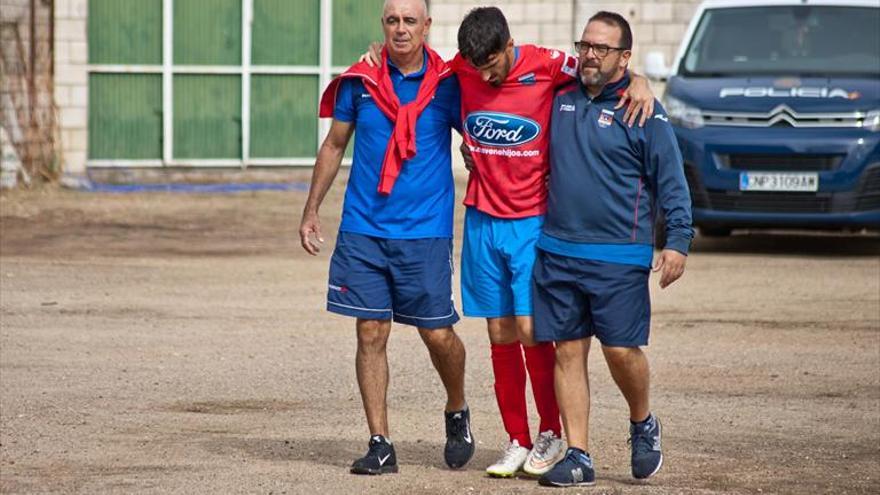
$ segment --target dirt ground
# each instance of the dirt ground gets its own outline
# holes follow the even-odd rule
[[[271,192],[224,195],[137,194],[115,195],[52,190],[0,194],[0,493],[590,493],[878,493],[880,465],[880,239],[863,235],[739,235],[726,239],[696,239],[684,279],[661,292],[653,279],[652,408],[664,421],[665,466],[649,484],[634,484],[629,477],[626,409],[600,355],[591,356],[593,406],[591,451],[597,463],[597,487],[568,491],[540,488],[530,479],[492,480],[483,475],[505,441],[496,405],[484,321],[465,318],[457,328],[468,350],[467,388],[479,449],[465,470],[451,472],[443,466],[442,388],[415,331],[397,326],[391,340],[390,419],[402,472],[377,478],[348,475],[347,465],[365,451],[367,436],[353,367],[353,321],[324,312],[327,268],[341,203],[342,180],[338,180],[322,211],[329,246],[315,259],[300,250],[296,232],[305,192]]]

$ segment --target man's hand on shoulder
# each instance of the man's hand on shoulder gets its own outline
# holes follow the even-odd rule
[[[304,250],[313,256],[319,254],[321,246],[324,242],[321,232],[320,221],[317,212],[311,211],[305,211],[302,218],[299,233],[301,240],[301,244]]]
[[[663,249],[652,267],[652,272],[661,272],[660,287],[664,289],[680,278],[684,272],[687,256],[678,251],[671,249]]]
[[[473,171],[475,167],[475,162],[468,146],[466,142],[463,141],[460,147],[460,151],[462,155],[464,161],[465,167],[469,172]]]
[[[372,67],[380,65],[381,59],[381,52],[383,45],[378,42],[372,42],[369,47],[367,52],[361,55],[361,57],[357,60],[360,62],[365,62]]]
[[[655,96],[652,91],[646,77],[632,73],[630,83],[618,103],[614,108],[616,110],[627,104],[623,119],[629,127],[632,127],[638,116],[639,120],[639,127],[643,127],[648,119],[654,114],[654,108]]]

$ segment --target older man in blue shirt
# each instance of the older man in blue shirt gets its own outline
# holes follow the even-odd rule
[[[387,342],[393,321],[417,327],[446,389],[445,423],[447,440],[443,457],[450,468],[462,467],[473,455],[474,445],[464,393],[465,348],[451,326],[459,319],[452,300],[452,251],[454,188],[451,166],[451,129],[460,129],[458,84],[439,57],[423,43],[431,23],[424,0],[386,0],[382,21],[385,37],[386,65],[373,72],[356,64],[332,86],[335,91],[332,125],[318,155],[300,229],[302,248],[315,255],[322,241],[318,209],[334,179],[350,137],[355,132],[354,154],[336,246],[331,261],[327,310],[356,318],[357,342],[356,371],[371,437],[367,454],[353,463],[352,474],[383,474],[397,471],[396,453],[389,437],[386,397],[388,384]],[[417,109],[414,130],[410,118]]]

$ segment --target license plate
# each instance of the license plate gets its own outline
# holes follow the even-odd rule
[[[784,173],[762,172],[741,172],[739,188],[742,191],[784,191],[807,192],[814,192],[818,190],[818,173]]]

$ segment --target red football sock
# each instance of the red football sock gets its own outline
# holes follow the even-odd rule
[[[520,446],[531,449],[532,445],[529,430],[525,392],[526,375],[520,342],[516,342],[508,344],[491,344],[492,361],[495,380],[495,393],[505,429],[509,435],[511,441],[517,440]]]
[[[537,409],[540,416],[540,432],[551,430],[561,439],[560,414],[555,394],[554,383],[555,348],[552,343],[546,342],[531,347],[523,346],[525,354],[525,360]]]

